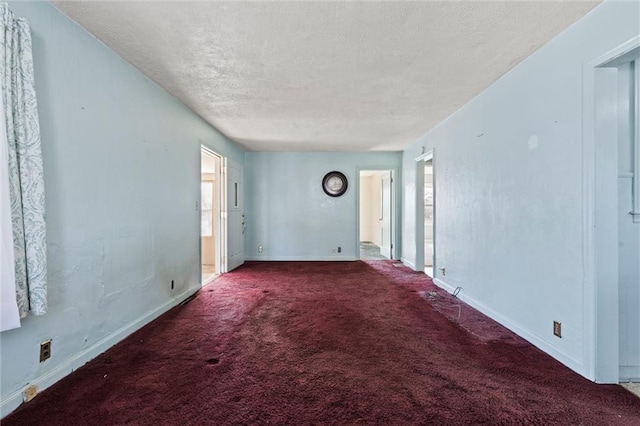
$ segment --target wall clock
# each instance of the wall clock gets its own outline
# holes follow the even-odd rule
[[[348,181],[345,175],[338,171],[331,171],[325,175],[322,181],[322,187],[325,193],[330,196],[334,197],[338,197],[342,195],[346,192],[348,185]]]

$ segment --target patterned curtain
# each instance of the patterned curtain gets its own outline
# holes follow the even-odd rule
[[[16,18],[6,4],[0,4],[1,21],[0,26],[0,83],[2,87],[2,101],[8,146],[9,189],[14,250],[15,282],[17,301],[20,317],[24,318],[28,313],[39,315],[46,313],[47,305],[47,283],[44,182],[40,134],[35,91],[31,37],[29,25],[25,20]]]

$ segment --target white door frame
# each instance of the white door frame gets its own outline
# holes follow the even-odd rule
[[[584,277],[583,310],[585,376],[599,383],[619,383],[619,333],[617,219],[618,209],[617,195],[618,190],[617,128],[611,121],[617,118],[616,108],[599,108],[599,103],[610,101],[597,98],[597,94],[612,93],[617,101],[617,79],[611,68],[640,53],[640,36],[637,36],[583,66],[583,253]]]
[[[415,270],[424,272],[425,263],[424,242],[425,238],[424,231],[424,162],[432,160],[433,174],[433,203],[434,207],[433,218],[433,243],[434,247],[433,262],[433,280],[437,275],[437,259],[436,244],[437,236],[435,231],[437,215],[436,212],[436,167],[434,153],[434,148],[415,158],[416,166],[416,210],[415,241],[416,247]]]
[[[200,165],[202,162],[202,155],[209,155],[218,158],[217,167],[215,171],[215,193],[219,195],[219,199],[217,205],[217,211],[214,211],[214,223],[216,266],[216,270],[221,274],[227,272],[226,259],[227,240],[226,223],[224,219],[226,215],[226,176],[224,169],[225,158],[208,147],[201,143],[200,148]],[[200,284],[203,285],[202,280],[202,238],[201,219],[199,222],[199,262]],[[202,216],[202,208],[199,197],[198,206],[198,213]],[[199,192],[201,196],[201,184],[202,168],[200,172]]]
[[[398,223],[397,204],[399,200],[398,195],[399,176],[397,167],[374,166],[372,167],[361,166],[356,168],[356,216],[356,228],[355,233],[356,245],[356,259],[360,260],[360,184],[360,171],[389,171],[391,175],[391,239],[393,245],[391,249],[391,260],[399,260],[397,253],[399,252],[398,230],[399,226]]]

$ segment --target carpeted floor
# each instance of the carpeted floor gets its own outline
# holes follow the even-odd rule
[[[225,275],[203,289],[191,303],[177,307],[43,393],[2,421],[2,425],[249,425],[284,424],[297,425],[350,424],[415,425],[640,425],[640,400],[619,386],[597,385],[587,381],[501,327],[436,288],[425,275],[387,261],[370,262],[253,262]]]

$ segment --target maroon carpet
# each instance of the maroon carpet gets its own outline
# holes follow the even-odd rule
[[[640,400],[620,387],[592,384],[509,332],[436,288],[426,276],[388,262],[277,262],[250,263],[208,285],[188,304],[177,307],[46,391],[2,421],[2,425],[114,425],[343,424],[522,425],[640,425]]]

